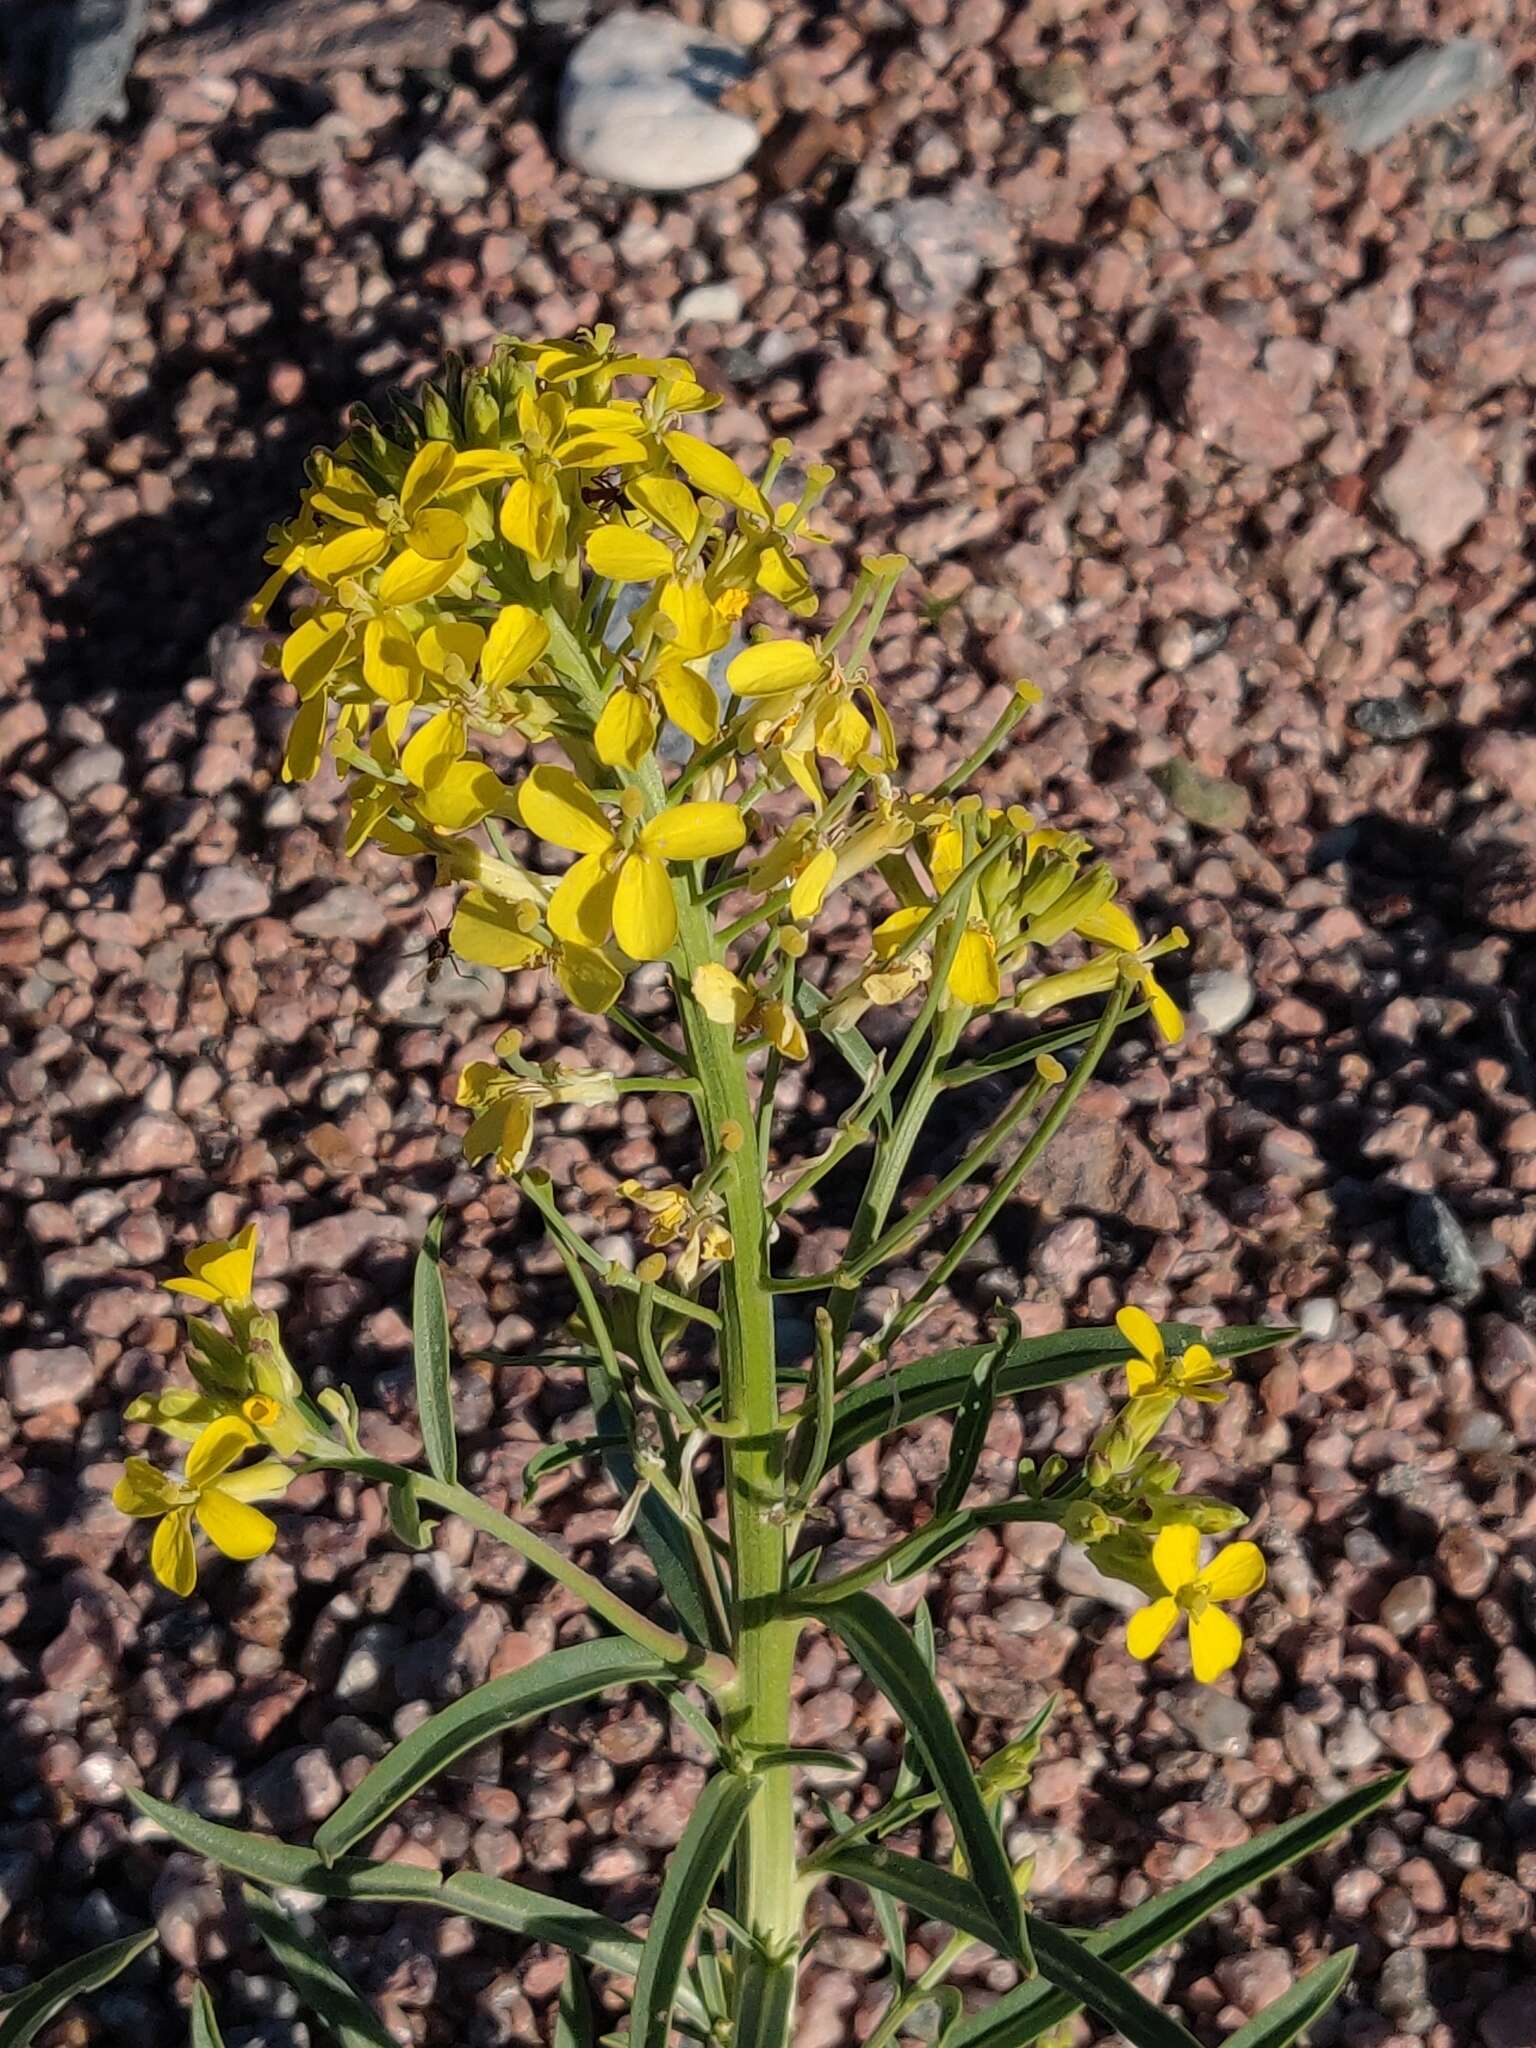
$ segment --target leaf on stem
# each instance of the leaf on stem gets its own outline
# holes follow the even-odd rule
[[[1010,1865],[995,1825],[986,1810],[953,1717],[911,1636],[880,1602],[868,1594],[854,1593],[835,1603],[809,1609],[842,1637],[864,1672],[897,1709],[950,1816],[976,1886],[990,1913],[988,1940],[1009,1958],[1027,1964],[1029,1956]]]
[[[415,1267],[413,1294],[413,1336],[418,1409],[426,1457],[432,1473],[447,1485],[457,1483],[457,1445],[452,1406],[451,1361],[447,1308],[440,1262],[443,1214],[440,1210],[429,1224]]]
[[[860,1884],[871,1893],[878,1907],[881,1894],[916,1909],[926,1920],[937,1921],[995,1948],[998,1941],[997,1922],[990,1904],[974,1882],[938,1866],[880,1845],[857,1844],[827,1848],[818,1858],[817,1870]],[[894,1959],[900,1957],[899,1924],[895,1941],[882,1913],[881,1918]]]
[[[1001,1336],[977,1358],[956,1413],[949,1451],[949,1463],[937,1493],[936,1519],[946,1519],[959,1509],[974,1478],[995,1403],[998,1372],[1009,1343],[1010,1327],[1006,1322]],[[1017,1322],[1011,1324],[1011,1335],[1019,1337]]]
[[[595,2040],[590,1997],[584,1973],[573,1958],[569,1963],[559,1996],[552,2048],[594,2048]]]
[[[206,1986],[199,1981],[194,1987],[189,2019],[189,2048],[225,2048],[212,2000]]]
[[[1182,1937],[1234,1897],[1316,1851],[1336,1835],[1356,1825],[1402,1789],[1408,1773],[1398,1772],[1352,1791],[1328,1805],[1283,1822],[1247,1844],[1218,1856],[1205,1870],[1172,1891],[1144,1902],[1109,1928],[1085,1937],[1081,1944],[1118,1971],[1129,1971]],[[1039,2034],[1076,2013],[1083,2001],[1043,1984],[1029,1982],[1008,1993],[993,2007],[962,2022],[949,2048],[1026,2048]]]
[[[1025,1921],[1042,1978],[1086,2006],[1122,2035],[1131,2048],[1199,2048],[1198,2042],[1179,2021],[1153,2004],[1129,1979],[1077,1937],[1026,1912]]]
[[[605,1637],[558,1650],[524,1668],[483,1684],[420,1724],[371,1769],[341,1805],[315,1830],[313,1849],[330,1864],[369,1835],[394,1811],[460,1756],[511,1729],[610,1688],[673,1676],[672,1666],[625,1637]]]
[[[340,2048],[399,2048],[376,2014],[320,1945],[303,1937],[288,1915],[260,1890],[247,1884],[241,1894],[260,1938],[291,1983],[302,2005],[321,2020]]]
[[[1351,1946],[1311,1969],[1274,2002],[1243,2025],[1236,2033],[1228,2036],[1223,2048],[1288,2048],[1328,2011],[1350,1980],[1359,1951]]]
[[[101,1947],[65,1963],[19,1993],[0,2020],[0,2048],[27,2048],[39,2031],[71,2001],[107,1985],[156,1942],[158,1929],[152,1928]]]
[[[666,2048],[688,1950],[711,1893],[721,1874],[759,1786],[756,1780],[721,1772],[708,1782],[669,1861],[636,1976],[628,2040],[630,2048]]]
[[[910,1363],[853,1388],[842,1397],[828,1452],[828,1467],[844,1462],[855,1450],[896,1428],[960,1407],[977,1361],[991,1346],[960,1347]],[[1126,1362],[1133,1349],[1116,1328],[1067,1331],[1011,1343],[1000,1361],[994,1391],[998,1399],[1049,1389]],[[1210,1333],[1185,1324],[1164,1324],[1161,1331],[1170,1352],[1201,1342],[1218,1358],[1231,1359],[1286,1342],[1296,1333],[1286,1328],[1239,1325]]]

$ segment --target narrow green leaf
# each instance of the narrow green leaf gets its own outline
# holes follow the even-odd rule
[[[994,1947],[997,1942],[997,1923],[990,1904],[974,1883],[941,1867],[880,1845],[855,1844],[827,1849],[818,1860],[819,1870],[860,1884],[871,1893],[877,1905],[882,1894],[915,1908],[925,1919],[940,1922]]]
[[[1327,2012],[1350,1980],[1359,1951],[1352,1946],[1314,1967],[1275,2001],[1225,2040],[1224,2048],[1288,2048]]]
[[[225,2048],[211,1997],[204,1984],[199,1982],[194,1986],[189,2025],[189,2048]]]
[[[750,1759],[751,1767],[756,1773],[775,1768],[814,1768],[853,1771],[859,1769],[859,1759],[847,1752],[824,1748],[806,1748],[784,1747],[759,1750],[752,1753]]]
[[[666,2048],[676,1999],[689,1947],[709,1897],[724,1868],[759,1785],[754,1780],[722,1772],[709,1780],[668,1863],[637,1973],[628,2036],[629,2048]]]
[[[618,1636],[601,1638],[556,1651],[522,1669],[482,1685],[419,1725],[368,1772],[355,1789],[315,1832],[313,1849],[330,1863],[372,1833],[385,1818],[459,1757],[504,1732],[607,1689],[671,1675],[671,1667],[633,1641]]]
[[[546,1894],[474,1872],[459,1872],[445,1879],[438,1871],[362,1858],[343,1858],[329,1866],[313,1851],[211,1822],[135,1789],[128,1794],[136,1807],[183,1847],[267,1888],[292,1888],[329,1898],[422,1904],[537,1940],[554,1943],[594,1964],[631,1977],[639,1966],[641,1941],[604,1916]]]
[[[1252,1841],[1217,1857],[1204,1871],[1169,1892],[1145,1901],[1110,1927],[1086,1937],[1083,1944],[1118,1971],[1129,1971],[1181,1938],[1233,1898],[1321,1848],[1336,1835],[1355,1826],[1403,1788],[1408,1774],[1400,1771],[1358,1788],[1325,1806],[1284,1821]],[[1025,2048],[1036,2036],[1078,2011],[1081,2001],[1038,1983],[1025,1983],[1006,1994],[994,2006],[963,2021],[949,2048]]]
[[[1200,2048],[1200,2044],[1179,2021],[1153,2004],[1129,1979],[1077,1937],[1027,1912],[1024,1919],[1042,1978],[1086,2006],[1122,2035],[1131,2048]]]
[[[647,1488],[631,1528],[650,1561],[681,1631],[702,1648],[724,1648],[711,1621],[712,1603],[700,1581],[698,1564],[687,1531],[680,1520],[651,1487]],[[640,1483],[622,1426],[621,1412],[601,1368],[591,1367],[585,1373],[598,1433],[604,1440],[603,1468],[624,1499],[628,1499]]]
[[[828,1452],[828,1469],[846,1460],[853,1451],[897,1428],[959,1407],[977,1361],[990,1347],[977,1344],[939,1353],[885,1373],[843,1395]],[[997,1399],[1045,1390],[1124,1362],[1132,1351],[1116,1328],[1071,1330],[1011,1344],[1000,1363],[995,1390]],[[1286,1342],[1296,1333],[1288,1329],[1240,1325],[1209,1333],[1181,1323],[1161,1326],[1170,1351],[1204,1342],[1216,1357],[1235,1358]]]
[[[530,1504],[542,1479],[573,1464],[597,1457],[623,1439],[609,1440],[595,1436],[561,1440],[543,1447],[532,1456],[524,1468],[522,1484],[522,1500],[525,1507]]]
[[[426,1456],[432,1473],[447,1485],[457,1483],[458,1456],[452,1404],[451,1361],[447,1307],[440,1262],[443,1214],[440,1210],[429,1223],[415,1267],[413,1294],[413,1334],[418,1411]]]
[[[423,1517],[413,1475],[407,1473],[399,1480],[385,1487],[388,1516],[393,1533],[407,1548],[417,1551],[430,1548],[432,1533],[438,1523]]]
[[[27,2048],[41,2028],[75,1998],[91,1993],[112,1981],[157,1940],[157,1929],[151,1929],[100,1947],[55,1969],[21,1992],[0,2019],[0,2048]]]
[[[959,1509],[975,1475],[996,1398],[997,1377],[1007,1345],[1003,1340],[982,1351],[972,1369],[957,1410],[949,1450],[949,1463],[938,1490],[935,1512],[937,1519],[946,1519]]]
[[[552,2048],[596,2048],[589,1992],[584,1973],[573,1958],[569,1963],[559,1996]]]
[[[838,1603],[815,1608],[816,1615],[841,1636],[868,1677],[896,1707],[951,1818],[975,1883],[994,1915],[989,1939],[1009,1958],[1027,1963],[1028,1955],[1011,1868],[996,1828],[985,1808],[955,1722],[916,1644],[901,1624],[875,1597],[857,1592]]]
[[[340,2048],[399,2048],[372,2008],[336,1966],[327,1951],[301,1934],[289,1916],[259,1889],[247,1884],[241,1893],[260,1938],[291,1983],[303,2006],[319,2018]]]

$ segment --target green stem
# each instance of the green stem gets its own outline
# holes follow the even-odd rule
[[[975,1943],[973,1936],[954,1933],[929,1966],[894,2000],[865,2044],[863,2048],[888,2048],[899,2032],[902,2024],[943,1982],[953,1967]]]

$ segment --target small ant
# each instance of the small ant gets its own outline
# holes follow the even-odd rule
[[[629,508],[623,480],[616,472],[607,471],[593,476],[584,486],[582,492],[583,503],[591,509],[610,514]]]

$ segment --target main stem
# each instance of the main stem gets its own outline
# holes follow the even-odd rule
[[[719,957],[707,909],[692,903],[681,907],[679,1001],[699,1092],[707,1156],[727,1160],[717,1185],[726,1205],[735,1254],[720,1270],[720,1350],[725,1418],[745,1431],[724,1444],[725,1475],[733,1557],[732,1650],[739,1678],[725,1702],[731,1739],[746,1754],[788,1746],[791,1684],[800,1624],[776,1610],[788,1583],[787,1436],[780,1426],[773,1303],[770,1292],[765,1172],[745,1067],[729,1028],[712,1024],[693,1002],[690,984],[694,968]],[[736,1959],[734,2048],[787,2048],[791,2034],[800,1934],[792,1771],[778,1768],[765,1772],[737,1849],[735,1914],[752,1938]]]

